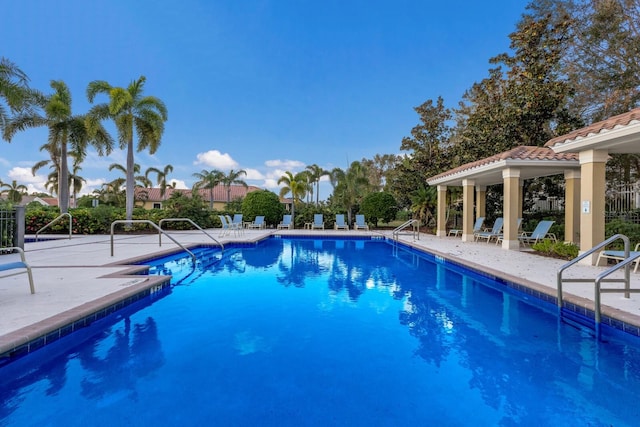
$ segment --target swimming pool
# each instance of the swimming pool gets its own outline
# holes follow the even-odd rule
[[[152,262],[154,273],[172,273],[174,286],[154,300],[148,298],[0,369],[0,425],[292,425],[638,425],[640,388],[640,351],[636,341],[611,336],[606,344],[594,339],[590,333],[558,321],[555,306],[530,299],[485,277],[402,246],[395,246],[383,240],[343,240],[308,238],[272,238],[255,245],[227,248],[222,257],[218,250],[200,249],[195,269],[188,256],[176,255]]]

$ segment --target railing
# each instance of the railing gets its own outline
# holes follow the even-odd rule
[[[39,233],[43,231],[47,228],[54,224],[64,217],[67,216],[69,217],[69,239],[71,239],[72,235],[72,217],[70,213],[62,213],[60,215],[36,232],[35,236],[35,240],[37,243]]]
[[[214,241],[221,246],[221,251],[224,252],[224,247],[222,243],[209,234],[192,220],[188,218],[164,218],[159,221],[159,228],[162,232],[162,223],[165,222],[179,222],[177,221],[188,222],[194,226]],[[163,233],[159,231],[159,241],[160,247],[162,244],[161,239]]]
[[[410,219],[412,220],[409,220],[397,227],[393,230],[393,238],[398,241],[398,237],[401,231],[405,229],[410,226],[412,226],[412,234],[414,239],[419,239],[419,221],[415,219]]]
[[[630,242],[627,236],[620,234],[616,234],[582,254],[578,257],[563,265],[557,272],[557,304],[562,315],[563,299],[563,283],[594,282],[594,308],[596,328],[597,329],[601,320],[601,293],[624,292],[625,298],[629,298],[631,292],[638,293],[640,289],[630,289],[630,273],[631,265],[640,255],[640,253],[630,257]],[[600,273],[595,279],[583,278],[562,278],[563,272],[583,259],[606,247],[609,244],[620,239],[624,241],[624,260]],[[624,289],[616,288],[601,289],[601,284],[605,282],[612,283],[625,283]],[[607,276],[624,267],[624,277],[620,279],[608,279]]]
[[[164,232],[160,227],[153,222],[149,220],[117,220],[112,222],[111,227],[111,241],[110,239],[111,247],[111,256],[114,257],[114,228],[116,224],[146,223],[150,225],[156,229],[160,233],[165,234],[169,238],[177,245],[185,251],[191,256],[193,260],[195,265],[196,260],[196,256],[189,250],[172,237]]]

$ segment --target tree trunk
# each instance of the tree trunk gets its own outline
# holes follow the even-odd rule
[[[128,143],[127,148],[127,160],[126,183],[126,220],[131,221],[132,217],[134,202],[134,189],[135,185],[134,176],[134,164],[133,141],[133,137],[131,136]]]
[[[60,168],[58,172],[58,201],[60,213],[67,213],[69,205],[69,193],[68,170],[67,147],[66,140],[67,136],[65,132],[62,139],[60,151]]]

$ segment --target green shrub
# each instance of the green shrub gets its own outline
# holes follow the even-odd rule
[[[242,202],[241,211],[243,215],[243,221],[254,221],[256,216],[261,215],[265,216],[265,223],[269,226],[274,226],[280,223],[285,212],[285,209],[278,196],[273,192],[266,190],[249,192],[244,198]]]
[[[368,221],[372,223],[377,227],[379,221],[387,223],[395,219],[398,209],[396,201],[392,194],[387,192],[374,192],[366,195],[361,203],[360,213],[364,214]]]
[[[532,245],[532,249],[544,255],[569,260],[576,258],[579,252],[579,248],[575,243],[555,242],[550,239],[545,239]]]
[[[640,243],[640,224],[636,224],[619,219],[615,219],[605,224],[605,240],[616,234],[622,234],[628,237],[634,247],[636,243]],[[623,244],[622,240],[618,240],[606,248],[609,249],[614,249],[623,250]]]

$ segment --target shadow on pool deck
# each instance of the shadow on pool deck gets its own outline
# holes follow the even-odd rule
[[[110,236],[75,236],[71,239],[50,240],[25,244],[26,259],[33,268],[36,294],[30,295],[26,275],[0,278],[0,355],[60,327],[130,296],[166,283],[168,279],[157,276],[148,277],[139,273],[143,267],[129,265],[133,261],[181,249],[169,239],[164,239],[160,247],[157,234],[141,235],[115,235],[112,258]],[[507,251],[492,243],[478,242],[463,242],[457,237],[438,237],[421,233],[418,240],[409,235],[401,235],[400,239],[403,243],[441,256],[452,261],[509,281],[555,296],[557,271],[566,261],[542,257],[526,251]],[[320,230],[246,230],[243,235],[219,238],[217,229],[207,231],[223,242],[255,242],[273,234],[292,235],[373,235],[391,237],[391,231],[380,232]],[[628,299],[617,293],[602,295],[603,314],[640,327],[640,302],[636,293]],[[579,305],[593,309],[594,285],[588,283],[565,284],[566,298]],[[214,243],[200,231],[170,233],[183,245],[188,246]],[[604,268],[577,264],[567,271],[566,277],[595,278]],[[632,287],[640,288],[640,273],[632,274]]]

